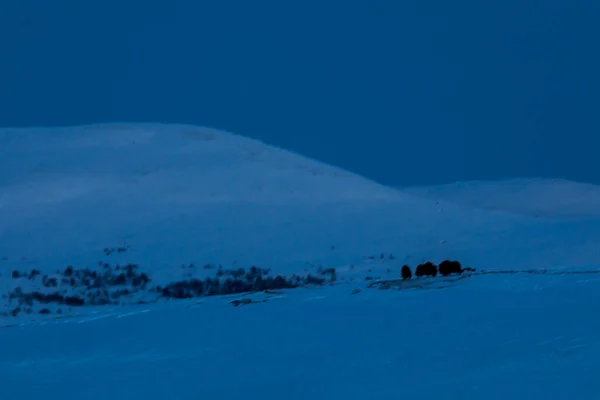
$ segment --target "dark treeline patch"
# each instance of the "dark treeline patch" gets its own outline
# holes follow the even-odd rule
[[[31,292],[23,292],[21,288],[16,288],[9,296],[9,300],[16,299],[20,306],[32,306],[36,303],[43,304],[49,304],[53,303],[58,304],[62,304],[74,306],[81,306],[85,304],[85,300],[80,297],[75,295],[69,296],[63,296],[60,292],[55,292],[47,294],[41,293],[37,291]]]
[[[81,298],[77,296],[65,296],[64,300],[64,304],[71,306],[83,306],[85,303],[85,301]]]
[[[73,287],[84,287],[91,289],[129,285],[143,288],[151,281],[147,274],[139,271],[139,266],[135,264],[127,264],[123,266],[117,265],[111,268],[106,264],[102,264],[103,270],[99,271],[86,268],[80,269],[76,269],[70,266],[65,269],[62,274],[63,278],[61,282],[66,283]]]
[[[40,271],[35,269],[34,269],[29,272],[29,273],[16,270],[12,270],[11,277],[14,279],[22,278],[26,278],[32,280],[36,278],[36,277],[40,275]]]
[[[52,292],[33,291],[26,294],[20,287],[14,290],[8,295],[9,302],[14,301],[20,306],[32,307],[36,304],[62,304],[70,306],[117,304],[120,297],[144,290],[151,280],[147,274],[139,271],[139,267],[135,264],[117,265],[113,266],[100,262],[97,270],[86,268],[79,269],[69,265],[63,270],[51,275],[44,275],[41,281],[43,287],[47,289],[56,289]],[[17,271],[13,271],[13,278],[34,278],[41,273],[34,269],[30,274]],[[78,294],[67,295],[68,291],[76,290]]]
[[[111,265],[99,261],[97,269],[68,267],[53,274],[42,275],[43,290],[24,292],[20,287],[13,290],[8,296],[9,303],[13,304],[13,313],[26,312],[39,304],[38,314],[52,313],[51,308],[43,306],[50,304],[72,307],[91,306],[100,306],[110,304],[119,304],[123,298],[138,293],[142,295],[152,293],[159,298],[168,298],[181,299],[197,297],[261,292],[272,293],[277,290],[295,288],[306,285],[322,285],[336,280],[336,270],[332,268],[319,268],[315,274],[303,276],[293,275],[288,277],[280,275],[271,275],[271,269],[254,266],[248,268],[225,269],[220,265],[204,269],[216,269],[214,276],[201,279],[194,278],[170,283],[163,287],[157,286],[150,289],[147,285],[152,281],[147,273],[141,272],[137,264]],[[35,277],[41,273],[35,270],[30,273],[13,272],[13,277],[19,278]],[[192,263],[185,267],[191,269],[196,268]]]
[[[181,299],[207,296],[224,295],[267,291],[296,288],[305,285],[321,285],[327,282],[326,278],[311,275],[303,276],[294,275],[290,277],[278,276],[269,276],[270,270],[253,266],[247,271],[242,268],[231,270],[218,269],[215,278],[191,279],[171,283],[164,287],[159,287],[155,289],[163,297]],[[328,277],[330,282],[335,281],[335,268],[320,269],[319,274]]]

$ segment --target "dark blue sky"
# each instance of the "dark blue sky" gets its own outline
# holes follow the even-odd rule
[[[534,176],[558,177],[600,183],[600,2],[596,0],[508,0],[498,1],[464,0],[456,2],[437,0],[214,0],[97,0],[0,0],[0,126],[62,125],[122,121],[180,122],[210,126],[261,139],[362,174],[388,184],[432,184],[458,180]]]

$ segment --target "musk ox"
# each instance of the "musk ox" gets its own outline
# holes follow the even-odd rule
[[[401,276],[403,280],[407,280],[412,278],[412,273],[410,268],[408,265],[404,265],[401,269]]]
[[[416,267],[416,271],[415,274],[417,277],[426,276],[436,276],[438,271],[437,270],[437,266],[434,264],[430,262],[425,262],[427,263],[420,264]]]

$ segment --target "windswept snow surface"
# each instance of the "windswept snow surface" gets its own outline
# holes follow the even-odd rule
[[[464,285],[444,290],[420,291],[367,291],[351,296],[346,287],[291,291],[284,297],[267,303],[235,308],[214,301],[188,308],[182,307],[112,311],[104,318],[0,330],[0,378],[4,398],[11,399],[227,399],[301,400],[306,399],[470,399],[479,400],[534,399],[597,399],[600,392],[600,318],[600,280],[574,274],[555,277],[518,275],[500,278],[489,276],[465,281]]]
[[[597,399],[600,394],[600,320],[596,317],[600,310],[600,218],[595,219],[591,202],[584,218],[535,218],[531,213],[511,213],[474,206],[468,201],[445,201],[379,185],[356,175],[246,138],[205,128],[178,125],[118,124],[54,129],[0,129],[0,295],[33,282],[10,278],[11,271],[38,269],[46,274],[68,266],[93,266],[100,262],[137,264],[161,285],[182,277],[181,264],[217,263],[227,267],[259,265],[283,274],[309,272],[319,265],[338,268],[336,285],[288,290],[272,295],[267,302],[234,307],[229,302],[238,296],[88,308],[68,318],[1,317],[0,342],[0,386],[3,398],[18,399],[200,399],[328,399],[337,398],[360,399],[512,399]],[[459,281],[432,285],[403,290],[369,289],[366,275],[389,279],[398,278],[400,265],[454,258],[479,270],[540,272],[474,275]],[[106,255],[103,248],[126,247],[126,252]],[[495,194],[491,184],[485,193]],[[522,195],[523,205],[531,197]]]

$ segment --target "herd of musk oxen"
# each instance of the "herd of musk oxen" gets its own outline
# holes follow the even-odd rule
[[[438,273],[443,276],[447,276],[453,274],[461,274],[467,271],[474,271],[474,268],[463,268],[459,261],[444,260],[437,266],[431,262],[426,262],[417,266],[415,272],[415,277],[431,276],[435,277]],[[404,265],[401,269],[401,276],[403,280],[407,280],[411,279],[413,275],[409,265]]]

